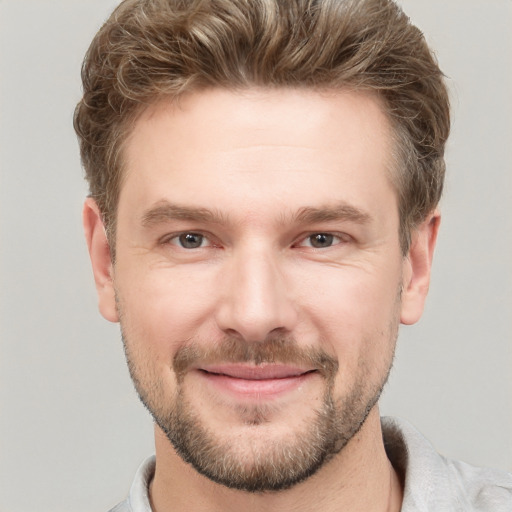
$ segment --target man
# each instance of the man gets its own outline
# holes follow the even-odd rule
[[[440,218],[437,208],[444,177],[444,147],[449,131],[448,97],[440,71],[421,34],[393,2],[381,0],[209,0],[125,0],[92,41],[83,69],[84,95],[74,118],[91,193],[84,206],[84,224],[102,313],[109,321],[120,322],[129,369],[139,396],[155,420],[156,455],[140,468],[128,498],[115,511],[248,510],[363,510],[367,511],[458,510],[512,510],[512,476],[442,459],[411,426],[379,417],[378,400],[391,366],[399,323],[412,324],[420,318],[428,289],[431,264]]]

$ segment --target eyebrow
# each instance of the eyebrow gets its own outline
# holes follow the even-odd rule
[[[157,203],[143,214],[142,219],[142,226],[148,227],[175,220],[213,223],[218,224],[227,223],[228,219],[226,215],[221,212],[204,208],[189,207],[178,205],[162,200]],[[341,221],[349,221],[364,225],[371,221],[371,216],[358,208],[352,206],[345,203],[342,203],[334,206],[316,207],[304,207],[300,209],[292,217],[292,222],[299,224],[313,224],[322,222]],[[286,223],[286,215],[282,219],[282,223]]]
[[[304,207],[300,209],[294,217],[294,221],[298,223],[313,224],[322,222],[337,221],[351,221],[361,225],[368,224],[372,219],[370,215],[362,210],[345,203],[342,203],[334,206],[327,206],[318,208],[314,207]]]
[[[164,200],[157,203],[143,214],[142,219],[142,226],[149,227],[162,223],[174,220],[194,221],[198,222],[221,223],[226,221],[226,217],[220,212],[214,211],[204,208],[187,207],[174,204]]]

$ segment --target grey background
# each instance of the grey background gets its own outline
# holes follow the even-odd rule
[[[81,205],[86,192],[71,124],[73,108],[80,95],[79,68],[88,43],[116,2],[112,0],[0,0],[0,337],[0,512],[106,511],[125,495],[137,466],[153,449],[151,420],[135,397],[125,368],[118,328],[99,317],[91,272],[81,230]],[[417,326],[402,328],[395,368],[381,405],[384,413],[409,418],[445,455],[512,471],[512,214],[511,124],[512,2],[508,0],[403,0],[404,8],[426,34],[449,78],[452,93],[454,125],[447,158],[449,171],[443,207],[443,223],[435,262],[430,299],[423,319]]]

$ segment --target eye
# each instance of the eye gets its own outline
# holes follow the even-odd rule
[[[334,237],[332,234],[322,233],[318,233],[308,237],[308,240],[312,247],[317,248],[323,248],[332,246],[334,241]]]
[[[328,248],[341,242],[341,238],[340,237],[330,233],[314,233],[303,240],[299,245],[303,247],[312,247],[316,249]]]
[[[206,246],[208,244],[208,240],[202,234],[191,232],[187,232],[176,236],[171,239],[170,242],[183,248],[188,249],[194,249]]]

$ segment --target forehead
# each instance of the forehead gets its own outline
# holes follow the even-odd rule
[[[342,201],[362,207],[378,202],[376,196],[385,193],[394,195],[388,173],[391,151],[390,125],[379,101],[374,95],[351,91],[323,91],[280,89],[260,89],[233,91],[215,89],[188,94],[176,102],[162,101],[148,108],[137,121],[125,147],[125,174],[120,196],[120,216],[123,198],[133,205],[141,202],[147,205],[163,200],[199,207],[221,207],[233,211],[254,210],[276,202],[292,208],[315,206],[314,202],[330,203]]]

